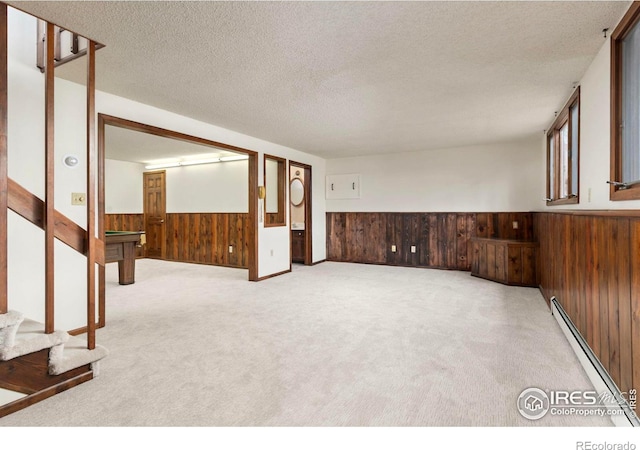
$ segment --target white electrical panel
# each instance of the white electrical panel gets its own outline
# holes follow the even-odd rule
[[[360,198],[360,174],[341,174],[339,175],[328,175],[326,178],[326,199],[355,199]]]

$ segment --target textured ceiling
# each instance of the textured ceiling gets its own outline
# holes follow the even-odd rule
[[[231,156],[237,156],[237,153],[214,147],[196,144],[158,136],[108,125],[105,128],[105,152],[108,159],[146,163],[154,163],[201,158],[207,158]]]
[[[541,133],[570,94],[573,82],[579,80],[604,42],[602,29],[614,27],[630,2],[237,2],[61,2],[9,2],[108,46],[98,52],[97,86],[101,90],[327,158],[410,151],[507,141]],[[73,79],[78,64],[60,71],[60,75]]]

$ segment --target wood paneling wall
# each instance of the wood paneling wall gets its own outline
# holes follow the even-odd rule
[[[166,219],[166,260],[229,266],[233,267],[248,268],[248,243],[247,238],[250,226],[249,215],[245,213],[169,213]],[[233,246],[233,252],[229,254],[229,246]]]
[[[166,260],[206,264],[244,268],[248,268],[248,244],[247,240],[249,223],[248,214],[244,213],[168,213],[166,217]],[[132,231],[144,230],[144,214],[106,214],[105,219],[105,230]],[[139,248],[137,256],[144,257],[143,250]],[[233,246],[233,252],[229,254],[229,246]]]
[[[554,295],[623,393],[632,388],[640,386],[640,218],[636,216],[613,215],[609,213],[555,213],[536,213],[534,219],[534,231],[539,243],[538,271],[541,290],[548,302]]]
[[[333,261],[354,262],[466,270],[470,270],[471,252],[470,238],[477,237],[530,240],[533,236],[531,213],[370,213],[348,212],[350,213],[327,213],[327,259]],[[518,221],[518,229],[513,229],[513,221]],[[416,246],[415,253],[411,253],[411,246]],[[391,251],[392,245],[396,246],[396,252]]]

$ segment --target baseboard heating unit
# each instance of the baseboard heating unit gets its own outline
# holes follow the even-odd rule
[[[606,404],[607,409],[622,410],[620,411],[610,411],[610,415],[611,419],[616,426],[640,426],[640,421],[632,408],[627,401],[626,393],[622,393],[598,359],[555,297],[554,295],[550,300],[552,314],[555,318],[582,365],[594,387],[598,394],[603,394],[608,398],[612,400]]]

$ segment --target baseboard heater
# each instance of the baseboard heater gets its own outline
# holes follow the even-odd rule
[[[602,365],[580,333],[564,310],[562,306],[557,300],[553,295],[550,300],[552,313],[573,349],[595,388],[598,393],[608,392],[612,398],[619,399],[619,405],[607,405],[607,408],[623,409],[621,414],[613,414],[610,416],[615,425],[620,426],[640,426],[640,421],[633,410],[629,405],[619,389],[606,370]]]

